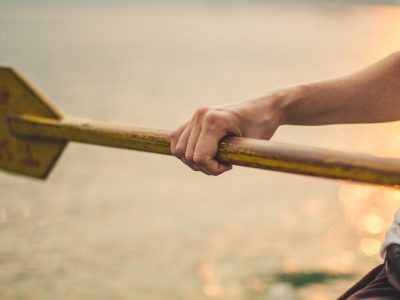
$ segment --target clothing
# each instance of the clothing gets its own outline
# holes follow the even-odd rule
[[[386,251],[387,248],[392,244],[399,244],[400,246],[400,208],[396,213],[392,224],[388,231],[386,233],[385,239],[381,247],[380,254],[383,259],[385,259]]]
[[[338,300],[400,300],[400,245],[392,244],[385,249],[385,263],[375,268],[340,297],[339,296]]]
[[[392,224],[386,233],[385,238],[380,250],[380,254],[385,263],[378,266],[372,270],[339,298],[337,300],[400,300],[400,208],[396,213]]]

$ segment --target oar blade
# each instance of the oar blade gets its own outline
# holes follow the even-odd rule
[[[42,179],[46,178],[55,163],[65,147],[66,142],[23,138],[13,133],[12,129],[9,125],[9,117],[12,115],[21,115],[25,114],[42,117],[59,119],[63,116],[53,107],[16,71],[12,68],[0,66],[0,169],[11,172]]]

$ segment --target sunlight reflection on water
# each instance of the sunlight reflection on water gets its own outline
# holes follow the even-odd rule
[[[331,299],[350,285],[353,280],[340,280],[327,284],[318,283],[296,289],[289,284],[272,282],[270,276],[276,272],[300,272],[310,270],[350,273],[362,273],[380,261],[376,257],[384,232],[391,222],[394,211],[400,206],[399,191],[240,168],[218,178],[211,178],[192,173],[174,159],[147,154],[77,145],[68,148],[49,180],[44,183],[0,174],[0,293],[3,299],[108,299],[112,298],[165,299]],[[172,128],[187,119],[196,107],[253,97],[280,86],[335,76],[354,70],[400,48],[400,8],[386,7],[309,8],[270,7],[235,9],[209,7],[202,9],[171,7],[167,9],[154,7],[59,9],[0,11],[0,35],[9,42],[0,44],[0,62],[15,65],[64,112],[72,114]],[[371,153],[384,156],[398,156],[400,144],[399,123],[383,125],[308,127],[287,127],[280,129],[275,138],[280,141]]]

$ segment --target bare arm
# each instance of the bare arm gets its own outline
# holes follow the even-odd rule
[[[225,135],[232,135],[255,138],[270,139],[278,127],[285,124],[296,125],[314,125],[382,122],[400,120],[400,53],[396,53],[356,73],[336,79],[296,86],[292,88],[281,90],[260,98],[222,106],[198,109],[190,120],[173,132],[171,136],[171,152],[193,169],[212,175],[218,175],[230,169],[230,165],[220,164],[215,158],[218,148],[218,143]]]
[[[288,105],[286,108],[287,120],[287,124],[300,125],[317,125],[347,123],[365,123],[382,122],[400,120],[400,53],[396,53],[358,72],[341,78],[309,84],[302,87],[297,98],[288,101]]]

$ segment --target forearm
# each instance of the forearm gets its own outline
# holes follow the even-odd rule
[[[330,124],[363,123],[383,122],[400,120],[400,54],[396,53],[356,73],[341,78],[308,84],[286,90],[287,97],[278,97],[281,102],[278,106],[282,108],[282,123],[294,125],[321,125]]]
[[[304,85],[278,91],[261,98],[221,106],[200,108],[196,111],[190,120],[179,127],[171,134],[171,152],[194,170],[200,171],[210,175],[218,175],[230,169],[230,165],[221,163],[215,159],[218,152],[218,143],[223,137],[230,135],[261,139],[270,139],[280,125],[286,124],[297,125],[317,125],[347,123],[363,123],[380,122],[400,120],[400,54],[394,54],[363,70],[342,78]]]

